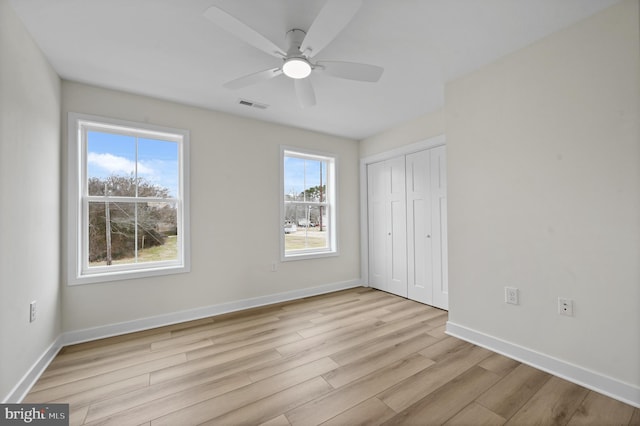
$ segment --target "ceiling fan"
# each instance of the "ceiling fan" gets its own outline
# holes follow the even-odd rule
[[[282,49],[270,40],[230,14],[215,6],[210,7],[204,12],[204,16],[215,24],[257,49],[283,60],[281,66],[253,73],[225,83],[224,87],[238,89],[283,75],[293,79],[296,93],[302,107],[312,106],[316,104],[315,93],[309,77],[311,73],[321,71],[335,77],[366,82],[378,82],[383,72],[383,68],[373,65],[340,61],[323,61],[311,62],[313,58],[339,34],[355,15],[362,5],[362,0],[328,0],[325,4],[307,31],[295,28],[286,31],[287,50]]]

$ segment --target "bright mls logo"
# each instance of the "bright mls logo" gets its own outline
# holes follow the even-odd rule
[[[69,426],[69,404],[0,404],[0,426],[9,425],[20,425],[31,424],[41,426]]]

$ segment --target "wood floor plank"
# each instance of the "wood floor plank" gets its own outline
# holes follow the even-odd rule
[[[317,425],[353,407],[385,390],[399,382],[427,368],[432,365],[432,361],[418,354],[414,354],[402,360],[387,366],[350,384],[336,390],[323,397],[314,400],[285,414],[292,425]]]
[[[151,372],[150,377],[150,383],[154,384],[180,377],[184,377],[203,374],[218,378],[253,367],[259,366],[265,363],[282,358],[280,354],[274,349],[270,349],[265,351],[249,355],[225,362],[221,362],[216,356],[200,358],[190,361],[160,369]]]
[[[298,318],[281,319],[277,316],[255,321],[245,321],[241,323],[237,323],[232,327],[228,327],[220,324],[216,327],[208,326],[202,328],[197,332],[172,336],[171,338],[152,343],[151,348],[155,350],[170,346],[178,346],[200,340],[209,339],[216,345],[246,339],[252,336],[255,338],[263,334],[271,334],[273,335],[286,333],[288,331],[295,331],[313,326],[309,321]]]
[[[501,376],[504,376],[514,370],[514,369],[521,364],[519,362],[496,353],[494,353],[484,360],[479,363],[478,365]]]
[[[511,418],[551,377],[549,374],[526,365],[520,364],[487,392],[478,398],[477,402],[506,419]]]
[[[456,353],[456,354],[435,364],[428,369],[424,370],[382,393],[379,397],[382,401],[397,412],[400,412],[454,379],[490,355],[490,352],[485,349],[475,346],[470,346]]]
[[[436,343],[421,351],[420,352],[422,355],[437,362],[439,362],[444,359],[450,358],[460,351],[466,350],[472,346],[470,343],[448,336],[441,339]]]
[[[282,414],[270,420],[260,424],[259,426],[290,426],[290,424],[284,414]]]
[[[181,392],[187,395],[191,392],[202,390],[207,393],[209,388],[216,388],[215,392],[209,397],[217,396],[223,389],[232,390],[252,383],[245,373],[241,372],[219,378],[203,375],[181,377],[171,381],[163,382],[143,388],[134,390],[125,394],[115,395],[108,399],[92,404],[87,416],[88,422],[111,416],[138,406],[167,397],[176,398],[181,396]]]
[[[310,321],[316,324],[320,324],[333,321],[349,318],[356,318],[378,316],[392,313],[386,308],[391,305],[388,299],[384,298],[381,298],[370,301],[357,303],[356,305],[347,309],[341,309],[335,312],[325,313],[321,316]]]
[[[170,409],[170,413],[164,414],[153,413],[157,416],[152,420],[152,426],[166,426],[199,424],[250,404],[256,401],[308,380],[316,378],[327,371],[337,367],[337,364],[328,358],[321,359],[295,368],[213,398],[184,407],[168,406],[163,411]]]
[[[102,425],[135,426],[200,424],[281,426],[322,424],[332,426],[394,424],[500,425],[557,424],[605,426],[611,424],[640,425],[640,410],[445,334],[447,312],[374,289],[360,287],[196,320],[74,345],[61,350],[22,402],[70,404],[70,425]]]
[[[448,426],[467,426],[471,425],[476,426],[502,426],[507,420],[488,409],[474,402],[468,405],[462,410],[443,425]]]
[[[77,368],[102,360],[109,362],[111,360],[116,360],[120,358],[137,354],[149,353],[151,344],[150,342],[142,343],[125,348],[111,349],[108,345],[102,348],[94,348],[93,350],[72,352],[65,354],[58,354],[51,363],[41,377],[58,374],[63,369],[68,367]]]
[[[345,327],[341,329],[311,337],[302,341],[279,347],[278,351],[284,355],[312,350],[317,350],[322,347],[334,343],[347,341],[349,343],[345,347],[335,350],[342,350],[348,347],[354,346],[382,336],[396,332],[410,326],[422,327],[424,321],[428,321],[434,317],[434,312],[428,311],[421,314],[412,315],[408,317],[387,323],[379,321],[368,323],[359,322],[351,326]]]
[[[223,362],[230,361],[245,356],[265,351],[269,349],[283,347],[281,346],[294,343],[304,340],[297,332],[289,332],[288,334],[280,335],[273,337],[268,336],[263,340],[258,339],[254,340],[250,339],[243,341],[219,345],[214,345],[188,351],[186,354],[189,361],[206,357],[215,358]]]
[[[322,426],[343,426],[347,425],[352,426],[375,426],[381,424],[395,415],[396,413],[378,399],[374,397],[368,399],[361,403],[341,413],[322,424]]]
[[[88,410],[88,406],[84,406],[82,407],[76,407],[70,408],[69,413],[69,426],[79,426],[83,425],[86,417],[86,414]]]
[[[357,324],[365,325],[370,324],[372,321],[370,316],[362,315],[357,318],[350,318],[318,324],[312,322],[312,326],[298,331],[299,334],[306,339],[312,337],[327,333],[344,331],[347,332],[346,330],[340,330],[346,327],[352,327],[357,328]]]
[[[426,419],[432,424],[441,425],[454,416],[492,385],[501,378],[496,374],[477,366],[473,366],[435,391],[403,410],[384,424],[389,425],[418,424]]]
[[[240,373],[235,375],[225,377],[213,382],[200,384],[181,390],[165,393],[153,389],[148,393],[138,393],[132,396],[130,403],[122,403],[124,399],[120,398],[90,407],[85,425],[112,425],[116,426],[135,425],[149,421],[156,417],[190,405],[196,402],[204,401],[251,384],[251,382],[246,375]]]
[[[568,422],[589,392],[587,389],[559,378],[555,377],[551,377],[540,389],[506,424],[515,426],[526,425],[564,425]]]
[[[365,342],[331,354],[331,358],[339,364],[344,365],[352,363],[355,361],[366,357],[419,335],[424,334],[424,330],[418,326],[411,325],[404,328],[388,334],[369,340]],[[434,338],[429,339],[435,344],[439,341]]]
[[[419,351],[425,347],[433,343],[435,339],[427,334],[422,334],[398,343],[372,354],[348,364],[343,365],[323,375],[323,378],[335,388],[339,388],[358,379],[383,368],[395,362],[403,359]]]
[[[320,348],[325,345],[346,340],[351,340],[357,336],[366,336],[376,328],[376,323],[372,323],[368,321],[360,321],[351,325],[337,329],[328,331],[287,345],[279,346],[278,351],[284,356],[299,353]]]
[[[597,393],[590,391],[569,421],[568,426],[580,426],[596,424],[607,425],[629,425],[635,408]]]
[[[301,359],[306,360],[313,359],[317,359],[324,356],[331,356],[336,353],[353,349],[361,345],[366,346],[371,342],[381,338],[392,336],[398,333],[402,333],[408,328],[413,328],[419,330],[423,322],[418,320],[425,318],[423,315],[416,315],[409,319],[406,318],[389,323],[377,322],[363,329],[361,325],[347,332],[343,332],[331,333],[317,340],[317,344],[308,348],[299,348],[298,352],[293,351],[287,356],[282,357],[289,360]],[[273,374],[274,369],[281,368],[278,361],[274,361],[269,365],[265,365],[261,372],[254,368],[250,373],[252,378],[258,378],[267,376]],[[426,318],[431,318],[431,312],[425,312]]]
[[[86,390],[75,394],[69,395],[57,400],[49,401],[53,403],[66,403],[76,407],[82,407],[97,403],[101,401],[134,391],[141,389],[146,389],[149,385],[149,373],[127,379],[102,386]]]
[[[83,379],[72,381],[56,386],[30,392],[29,397],[30,401],[46,401],[59,400],[71,395],[97,388],[125,380],[130,377],[152,372],[166,367],[178,365],[186,362],[186,354],[177,354],[168,357],[139,364]]]
[[[316,377],[307,381],[291,387],[259,400],[246,405],[240,408],[200,424],[204,426],[234,425],[247,424],[259,424],[271,419],[279,414],[295,408],[305,403],[328,393],[333,389],[329,384],[320,377]]]
[[[76,366],[71,365],[61,368],[55,370],[55,374],[43,375],[39,381],[37,390],[55,386],[68,381],[83,379],[116,370],[159,359],[165,358],[172,355],[187,353],[199,349],[211,346],[212,342],[209,340],[203,340],[176,347],[170,347],[155,351],[138,352],[133,354],[127,352],[122,356],[113,356],[106,359],[101,359],[91,362],[80,363]]]

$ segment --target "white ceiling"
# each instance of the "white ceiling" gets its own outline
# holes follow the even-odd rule
[[[298,106],[292,82],[284,76],[235,91],[221,87],[224,83],[244,75],[280,65],[281,61],[244,43],[204,18],[202,14],[211,5],[219,6],[284,48],[285,32],[293,27],[307,30],[325,0],[11,0],[15,9],[61,78],[140,94],[355,139],[363,139],[395,125],[442,107],[445,83],[611,5],[619,0],[366,0],[355,18],[314,60],[336,60],[367,63],[384,67],[385,71],[378,84],[336,79],[328,75],[315,73],[311,76],[318,105],[304,109]],[[238,105],[239,98],[270,105],[266,110]]]

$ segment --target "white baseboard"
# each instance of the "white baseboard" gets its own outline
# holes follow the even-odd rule
[[[4,399],[1,403],[17,403],[21,402],[46,368],[55,357],[62,347],[73,344],[169,325],[256,307],[323,294],[356,287],[362,286],[361,280],[351,280],[321,286],[290,291],[214,305],[113,324],[62,333],[41,356]]]
[[[60,334],[54,341],[43,353],[22,378],[13,388],[3,400],[2,403],[17,403],[21,402],[63,346],[61,336]]]
[[[550,356],[503,340],[448,321],[446,327],[446,333],[453,336],[501,354],[584,387],[618,400],[627,404],[640,408],[640,387],[615,379]]]
[[[64,346],[149,329],[199,319],[222,314],[271,304],[308,297],[361,286],[361,280],[351,280],[314,287],[245,299],[160,315],[85,329],[64,332],[61,339]]]

